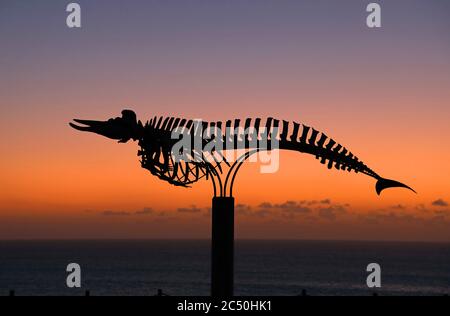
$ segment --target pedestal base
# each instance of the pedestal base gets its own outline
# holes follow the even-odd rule
[[[216,297],[229,297],[233,296],[234,275],[234,197],[214,197],[212,201],[212,234],[211,265],[211,296]]]

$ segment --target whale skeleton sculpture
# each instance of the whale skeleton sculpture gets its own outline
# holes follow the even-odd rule
[[[71,128],[81,131],[92,132],[124,143],[130,140],[137,141],[140,148],[138,154],[141,158],[141,166],[149,171],[160,179],[168,182],[173,185],[186,187],[196,182],[202,178],[212,178],[214,186],[214,196],[216,196],[216,185],[213,178],[220,180],[220,195],[225,196],[228,183],[230,196],[232,196],[232,184],[237,171],[244,160],[257,151],[278,149],[295,151],[312,155],[330,169],[334,167],[339,170],[363,173],[377,180],[375,188],[378,195],[386,188],[397,187],[403,187],[415,191],[408,186],[397,181],[383,178],[367,166],[346,148],[325,134],[303,124],[268,118],[263,125],[260,118],[253,119],[247,118],[243,125],[240,120],[221,122],[203,122],[171,117],[155,117],[144,124],[136,119],[136,114],[130,110],[122,110],[122,116],[103,121],[73,119],[78,124],[70,123]],[[173,137],[175,130],[180,135],[200,139],[202,145],[201,150],[191,149],[189,153],[185,153],[183,160],[173,158],[178,154],[174,150],[179,138]],[[210,148],[220,148],[224,150],[234,150],[243,149],[248,151],[238,159],[231,167],[220,150],[203,150],[209,142],[215,142],[215,146]],[[231,178],[228,172],[223,190],[219,174],[222,174],[222,162],[234,169],[234,174]],[[275,139],[277,146],[270,146]],[[207,154],[214,159],[207,159]]]

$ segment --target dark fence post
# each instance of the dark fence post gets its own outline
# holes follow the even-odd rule
[[[15,296],[15,291],[14,290],[10,290],[9,292],[9,296]]]
[[[234,197],[214,197],[212,201],[212,238],[211,261],[211,296],[216,297],[229,297],[233,296],[234,270]]]

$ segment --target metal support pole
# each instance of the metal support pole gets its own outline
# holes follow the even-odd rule
[[[233,296],[234,273],[234,197],[214,197],[212,201],[212,238],[211,261],[211,296],[216,297],[229,297]]]

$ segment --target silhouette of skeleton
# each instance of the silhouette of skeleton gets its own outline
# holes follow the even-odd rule
[[[207,178],[217,176],[222,173],[221,163],[229,164],[221,151],[243,149],[248,151],[241,158],[240,163],[252,154],[261,150],[271,150],[275,149],[295,151],[312,155],[330,169],[334,168],[345,171],[365,174],[376,179],[376,191],[378,196],[382,190],[392,187],[402,187],[415,191],[408,186],[400,182],[383,178],[367,166],[346,148],[324,134],[311,127],[302,124],[269,118],[262,125],[260,118],[252,119],[248,117],[242,125],[240,120],[221,122],[199,122],[192,120],[170,117],[155,117],[144,124],[136,119],[136,114],[130,110],[122,110],[122,116],[103,121],[73,119],[78,124],[70,123],[70,126],[80,131],[93,132],[125,144],[130,140],[137,141],[140,148],[138,154],[141,158],[141,166],[159,178],[173,185],[187,187],[202,178]],[[202,145],[200,150],[193,148],[182,154],[183,159],[177,159],[183,150],[175,146],[181,137],[190,137],[192,142],[200,140]],[[215,146],[210,146],[211,150],[203,150],[209,142],[214,142]],[[274,137],[278,148],[270,148]]]

